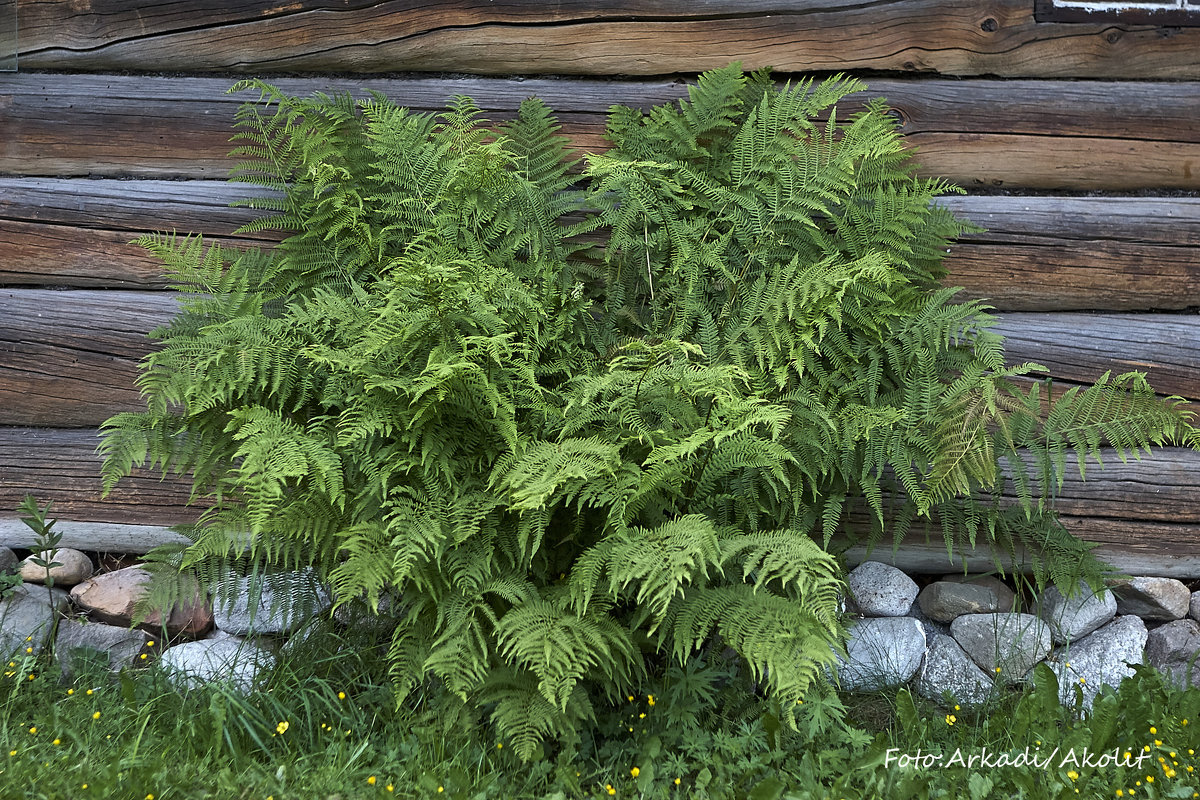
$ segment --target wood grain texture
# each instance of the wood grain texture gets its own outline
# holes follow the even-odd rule
[[[964,287],[968,297],[985,298],[1000,310],[1041,311],[1100,310],[1112,311],[1183,310],[1200,306],[1200,198],[1088,198],[979,196],[942,198],[939,202],[988,231],[967,236],[952,249],[945,263],[951,274],[945,283]]]
[[[168,320],[177,307],[175,299],[167,293],[135,291],[0,289],[0,425],[63,427],[95,426],[118,411],[139,409],[142,403],[134,386],[138,361],[153,345],[143,334]],[[1053,378],[1074,382],[1091,382],[1105,372],[1145,371],[1158,391],[1200,401],[1200,316],[1152,314],[1056,314],[1014,313],[1001,315],[997,330],[1006,336],[1009,363],[1036,361],[1048,367]]]
[[[107,497],[101,497],[100,459],[96,452],[99,441],[97,429],[0,428],[0,516],[10,515],[26,494],[32,494],[41,504],[53,500],[53,516],[79,521],[151,525],[171,525],[195,522],[199,515],[199,509],[188,505],[190,482],[173,476],[161,480],[158,473],[142,470],[122,480]]]
[[[1139,524],[1119,543],[1100,544],[1093,552],[1119,572],[1134,576],[1156,576],[1194,579],[1200,576],[1200,554],[1192,543],[1200,540],[1200,526]],[[950,558],[940,537],[926,539],[910,538],[904,540],[897,549],[885,545],[869,550],[863,545],[846,546],[844,557],[849,568],[868,560],[888,563],[911,574],[929,574],[996,571],[996,561],[991,553],[979,548],[965,552],[957,551]],[[1032,568],[1024,553],[1019,553],[1016,563],[1005,557],[999,560],[1005,572],[1029,572]],[[1085,539],[1086,528],[1065,519],[1068,528]]]
[[[0,425],[67,426],[95,426],[118,411],[144,408],[134,384],[138,362],[153,346],[145,334],[174,315],[177,301],[166,293],[115,291],[58,291],[31,289],[27,290],[0,290]]]
[[[167,527],[121,523],[78,522],[71,520],[60,520],[54,529],[62,535],[60,546],[86,551],[116,554],[143,554],[158,546],[165,544],[186,544],[190,540]],[[0,547],[31,549],[36,546],[36,539],[28,527],[19,519],[0,516]]]
[[[1178,84],[1022,81],[877,80],[864,95],[845,100],[843,114],[857,108],[868,96],[887,96],[926,174],[942,176],[967,187],[1087,190],[1200,189],[1200,127],[1191,123],[1200,116],[1200,82]],[[0,174],[50,176],[106,176],[224,178],[232,164],[227,155],[234,111],[245,96],[227,96],[230,79],[30,74],[0,75]],[[559,111],[565,132],[580,150],[603,151],[604,112],[614,102],[645,107],[679,97],[687,88],[676,81],[506,80],[483,78],[355,79],[342,76],[335,79],[281,78],[278,85],[292,94],[376,89],[417,110],[439,109],[454,93],[472,95],[495,121],[511,115],[525,96],[538,95]]]
[[[965,296],[988,299],[997,309],[1021,311],[1092,310],[1120,311],[1179,310],[1200,306],[1200,198],[1086,198],[979,196],[947,196],[939,202],[989,231],[965,237],[947,256],[948,284],[965,287]],[[12,286],[67,286],[77,288],[162,288],[160,265],[151,255],[129,240],[156,229],[195,232],[222,243],[268,243],[272,233],[233,238],[232,231],[255,216],[249,209],[227,207],[232,200],[263,193],[250,186],[216,181],[129,181],[98,179],[0,178],[0,283]]]
[[[92,70],[344,71],[348,72],[447,71],[491,74],[518,73],[661,75],[705,70],[739,59],[752,67],[772,65],[783,71],[877,70],[972,75],[1192,79],[1200,77],[1200,30],[1139,25],[1036,23],[1033,0],[995,0],[983,6],[968,0],[895,0],[849,5],[827,0],[701,0],[684,4],[657,0],[565,0],[553,3],[465,0],[417,3],[413,0],[299,0],[287,3],[247,0],[180,3],[157,0],[17,0],[21,26],[19,53],[22,68]]]
[[[1052,378],[1090,384],[1108,370],[1116,374],[1133,371],[1143,372],[1159,393],[1178,395],[1193,401],[1200,400],[1200,315],[1139,314],[1011,313],[1001,315],[995,330],[1004,335],[1008,363],[1037,362],[1047,367]]]
[[[279,238],[274,232],[236,236],[233,231],[258,215],[247,208],[229,208],[231,201],[265,194],[256,187],[213,181],[126,181],[99,179],[0,178],[0,284],[15,286],[50,286],[80,288],[164,288],[161,262],[131,240],[154,231],[203,234],[207,240],[224,244],[269,243]]]

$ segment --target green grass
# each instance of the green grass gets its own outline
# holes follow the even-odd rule
[[[732,665],[716,657],[660,668],[642,693],[596,706],[596,723],[577,738],[540,752],[533,762],[521,763],[482,719],[435,691],[419,695],[417,702],[397,709],[387,682],[382,648],[364,637],[331,632],[311,638],[303,651],[289,656],[260,691],[244,697],[218,686],[178,693],[153,666],[114,678],[102,670],[85,671],[66,684],[47,658],[13,658],[0,681],[0,800],[23,798],[304,798],[351,800],[357,798],[724,798],[754,800],[806,800],[810,798],[1003,797],[1195,797],[1200,691],[1176,691],[1147,668],[1124,683],[1119,694],[1104,692],[1088,718],[1060,707],[1050,671],[1039,671],[1033,685],[977,710],[946,708],[899,693],[847,696],[823,688],[794,708],[796,731],[786,724],[786,711],[763,699]],[[995,762],[1027,751],[1035,763],[1004,767]]]

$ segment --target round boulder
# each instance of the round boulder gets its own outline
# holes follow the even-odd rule
[[[48,573],[55,586],[66,587],[76,585],[91,577],[94,571],[94,567],[89,557],[83,552],[69,548],[60,548],[55,551],[44,551],[37,556],[48,564],[57,562],[57,566],[50,567]],[[47,582],[47,569],[35,563],[33,555],[22,562],[19,569],[22,580],[26,582],[43,584]]]
[[[915,582],[899,569],[883,563],[867,561],[861,564],[848,574],[847,582],[854,604],[862,615],[870,617],[899,617],[908,614],[918,594],[918,588]]]

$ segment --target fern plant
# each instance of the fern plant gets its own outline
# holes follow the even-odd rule
[[[210,504],[183,553],[158,555],[210,582],[228,584],[229,569],[316,568],[340,601],[390,602],[396,620],[389,656],[399,697],[428,684],[490,713],[499,735],[526,758],[548,737],[568,737],[593,717],[593,706],[637,690],[655,653],[677,662],[720,640],[787,709],[803,696],[840,644],[837,603],[842,573],[829,547],[837,531],[876,541],[889,529],[900,538],[918,517],[938,520],[949,548],[978,542],[1041,553],[1042,577],[1070,585],[1103,569],[1056,521],[1052,504],[1071,449],[1084,461],[1108,443],[1125,452],[1197,437],[1179,398],[1158,399],[1138,374],[1121,376],[1053,401],[1013,380],[1040,368],[1008,365],[985,308],[938,286],[944,249],[967,226],[931,201],[950,186],[917,178],[897,131],[879,103],[840,121],[832,104],[864,86],[846,78],[776,87],[764,72],[746,75],[736,66],[702,75],[687,101],[643,111],[614,107],[607,132],[613,149],[587,158],[580,177],[548,108],[529,99],[513,122],[491,129],[466,97],[439,115],[415,114],[379,96],[294,98],[256,80],[233,87],[258,94],[238,112],[237,180],[276,189],[276,197],[246,202],[267,212],[247,230],[281,229],[288,235],[273,250],[233,249],[163,233],[138,240],[163,260],[182,304],[138,378],[148,411],[115,416],[104,427],[105,487],[142,463],[193,476],[195,499]],[[1006,461],[1019,504],[1000,504]]]

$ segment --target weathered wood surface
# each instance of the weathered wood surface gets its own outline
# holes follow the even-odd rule
[[[947,257],[948,284],[964,286],[967,296],[985,297],[1000,310],[1039,311],[1101,310],[1112,311],[1153,310],[1181,310],[1200,306],[1200,197],[1061,198],[1057,197],[950,196],[938,201],[988,231],[966,236]]]
[[[53,515],[74,522],[64,530],[82,537],[84,549],[141,552],[161,541],[159,526],[195,522],[199,509],[187,505],[188,482],[173,476],[163,480],[145,470],[121,481],[108,497],[101,499],[97,432],[93,429],[62,430],[58,429],[0,428],[0,544],[25,547],[32,544],[31,534],[10,515],[25,494],[31,493],[41,501],[54,500]],[[1200,494],[1200,452],[1168,448],[1123,464],[1112,450],[1104,451],[1105,470],[1090,465],[1085,482],[1073,468],[1067,472],[1057,505],[1067,527],[1082,538],[1105,544],[1105,551],[1149,558],[1166,555],[1193,570],[1188,575],[1200,575],[1200,507],[1193,499]],[[930,548],[904,546],[904,557],[927,562],[922,572],[944,569],[945,552],[937,534]],[[890,546],[882,546],[871,557],[890,557]]]
[[[754,67],[770,65],[785,71],[896,70],[972,75],[1132,78],[1200,78],[1200,29],[1141,25],[1036,23],[1033,0],[995,0],[985,5],[965,0],[891,0],[853,5],[827,0],[704,0],[684,4],[657,0],[567,0],[550,4],[501,0],[418,3],[413,0],[299,0],[285,4],[255,0],[179,4],[157,0],[110,0],[104,3],[18,0],[20,64],[27,69],[130,70],[334,71],[381,72],[400,70],[535,74],[666,74],[714,68],[739,59]]]
[[[143,334],[168,320],[177,307],[175,298],[166,293],[133,291],[0,289],[0,424],[74,427],[97,425],[113,413],[142,407],[134,384],[137,362],[153,345]],[[1092,381],[1104,372],[1145,371],[1158,391],[1200,401],[1200,316],[1152,314],[1053,314],[1015,313],[1001,315],[997,330],[1006,336],[1009,362],[1037,361],[1048,367],[1053,378],[1069,381]]]
[[[887,96],[926,174],[942,176],[967,187],[1067,190],[1200,189],[1200,83],[1104,83],[1092,81],[897,80],[873,80],[866,96]],[[249,95],[228,96],[229,78],[173,78],[16,73],[0,75],[0,174],[52,176],[108,176],[224,178],[233,163],[227,158],[234,110]],[[677,81],[509,80],[478,78],[355,79],[342,76],[335,79],[279,79],[280,87],[295,94],[374,89],[416,109],[438,109],[454,94],[471,94],[494,120],[510,115],[524,97],[537,94],[559,111],[565,132],[581,150],[603,150],[604,111],[614,103],[648,106],[679,97],[687,88]],[[858,106],[857,96],[844,102],[844,113]]]
[[[144,249],[130,242],[137,236],[156,231],[203,234],[207,239],[225,244],[241,242],[269,242],[279,238],[271,232],[234,237],[234,231],[260,214],[247,208],[229,208],[231,201],[266,194],[257,187],[214,181],[128,181],[101,179],[0,178],[0,283],[9,285],[111,288],[149,288],[166,286],[160,262]]]
[[[1157,576],[1193,579],[1200,577],[1200,554],[1193,543],[1200,541],[1200,526],[1163,526],[1144,523],[1139,526],[1137,538],[1116,544],[1101,544],[1092,552],[1120,572],[1134,576]],[[907,538],[895,549],[890,545],[881,545],[869,551],[865,546],[855,545],[845,549],[844,556],[849,568],[868,560],[888,563],[911,574],[926,574],[974,572],[991,572],[996,570],[996,558],[984,549],[978,548],[965,552],[956,551],[950,558],[939,536],[935,535],[926,539],[913,537]],[[1030,572],[1031,567],[1023,552],[1018,554],[1016,564],[1006,557],[999,559],[1004,572]],[[1067,520],[1067,526],[1077,535],[1087,539],[1085,530]]]
[[[176,300],[166,293],[79,290],[67,292],[35,289],[27,290],[0,290],[0,425],[71,426],[95,426],[115,412],[143,408],[135,382],[138,360],[150,350],[152,344],[144,334],[170,319],[177,307]]]
[[[1109,369],[1115,374],[1133,371],[1145,372],[1150,382],[1159,393],[1178,395],[1193,401],[1200,400],[1200,315],[1138,314],[1134,315],[1062,313],[1047,314],[1011,313],[1000,315],[995,330],[1005,337],[1006,352],[1009,363],[1037,362],[1048,368],[1052,378],[1076,382],[1093,382]]]
[[[967,296],[987,298],[997,309],[1020,311],[1079,310],[1131,311],[1180,310],[1200,306],[1200,198],[1089,198],[982,196],[948,196],[939,201],[989,231],[967,237],[947,256],[948,284],[963,286]],[[30,178],[0,178],[0,284],[68,286],[78,288],[161,288],[164,284],[159,263],[130,239],[157,230],[200,233],[215,241],[230,242],[233,230],[256,216],[250,209],[227,207],[232,200],[262,193],[252,186],[215,181],[138,181]],[[248,242],[270,242],[270,233],[241,237]]]
[[[52,516],[78,521],[148,525],[171,525],[195,522],[200,509],[188,506],[190,483],[173,475],[161,480],[159,473],[143,469],[121,481],[107,497],[101,498],[100,458],[96,453],[100,441],[97,429],[0,428],[0,516],[11,516],[26,494],[31,494],[42,504],[49,500],[54,502]]]
[[[187,538],[167,527],[121,523],[78,522],[63,519],[53,529],[62,534],[60,546],[86,551],[121,554],[143,554],[158,546],[165,544],[189,543]],[[36,546],[35,536],[20,519],[0,517],[0,546],[29,549]]]

